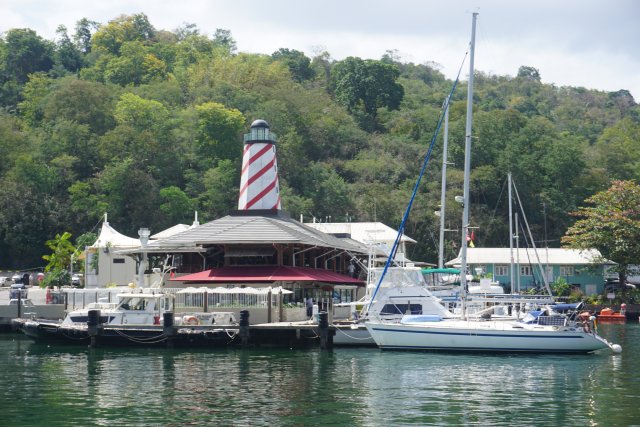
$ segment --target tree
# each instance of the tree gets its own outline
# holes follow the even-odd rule
[[[160,211],[165,215],[167,223],[171,226],[187,220],[192,214],[194,204],[184,192],[179,188],[175,186],[160,189],[160,199],[162,203],[160,206]]]
[[[144,99],[132,93],[124,93],[116,105],[114,117],[119,125],[127,125],[141,132],[147,130],[158,130],[164,127],[169,116],[169,112],[163,104],[157,101]]]
[[[7,32],[4,38],[6,45],[6,50],[4,54],[5,72],[9,77],[20,84],[24,84],[27,80],[29,74],[40,71],[49,71],[52,67],[54,63],[53,56],[53,44],[43,39],[32,30],[28,29],[12,29]]]
[[[76,29],[73,39],[77,48],[84,54],[88,54],[91,50],[92,45],[91,40],[93,31],[99,27],[99,23],[94,21],[88,20],[87,18],[83,18],[76,22],[75,31]]]
[[[92,50],[96,49],[103,53],[109,53],[113,55],[118,55],[123,44],[127,42],[138,41],[144,42],[149,41],[154,37],[155,31],[145,14],[138,14],[131,16],[123,15],[111,21],[106,25],[100,27],[92,37]]]
[[[637,264],[640,259],[640,186],[632,181],[614,181],[608,190],[600,192],[584,201],[594,206],[582,207],[572,214],[580,218],[575,224],[568,229],[566,235],[562,238],[562,242],[569,247],[579,249],[587,249],[594,248],[600,251],[603,257],[617,263],[617,268],[621,284],[625,282],[631,265]]]
[[[222,48],[229,54],[234,54],[237,48],[236,43],[230,31],[226,29],[216,29],[213,38],[214,43]]]
[[[519,66],[517,77],[532,80],[539,82],[540,80],[540,75],[539,70],[533,67],[529,66],[521,66],[520,68]]]
[[[295,81],[300,82],[312,79],[315,77],[315,73],[311,65],[311,60],[302,52],[292,49],[293,50],[282,48],[271,55],[273,59],[284,62],[288,67],[292,77]]]
[[[138,86],[143,83],[147,83],[156,79],[162,79],[166,77],[166,63],[149,52],[142,42],[138,41],[131,41],[129,42],[124,42],[120,48],[120,54],[109,61],[106,66],[104,76],[105,80],[114,83],[124,86],[131,84]]]
[[[385,107],[392,109],[398,109],[404,95],[404,88],[396,81],[399,76],[399,71],[396,65],[374,60],[364,60],[354,57],[349,57],[344,60],[336,63],[332,68],[331,73],[332,86],[337,100],[352,113],[360,111],[374,122],[376,117],[378,108]]]
[[[62,235],[56,234],[55,238],[45,242],[46,246],[53,252],[48,255],[43,255],[42,258],[49,263],[45,267],[45,272],[50,272],[43,282],[43,286],[52,285],[61,286],[71,284],[69,269],[72,261],[72,257],[76,252],[76,248],[69,239],[73,236],[68,232],[64,232]]]
[[[208,159],[236,159],[240,157],[242,148],[241,144],[237,140],[238,136],[244,125],[245,121],[243,114],[238,110],[225,108],[223,104],[209,102],[195,107],[198,115],[198,144],[202,154]]]
[[[61,25],[57,28],[56,33],[58,38],[56,43],[55,62],[57,67],[62,67],[63,69],[74,73],[79,71],[83,64],[83,59],[81,51],[77,47],[70,39],[67,33],[67,28],[63,25]]]

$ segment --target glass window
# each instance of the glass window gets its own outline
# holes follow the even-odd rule
[[[520,266],[520,275],[523,276],[532,276],[532,267],[527,265],[525,266]]]
[[[495,268],[495,276],[508,276],[509,274],[509,266],[507,265],[496,265]]]
[[[560,276],[573,276],[574,274],[574,266],[560,266]]]

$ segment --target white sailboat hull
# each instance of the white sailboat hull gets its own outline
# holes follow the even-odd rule
[[[443,320],[444,321],[405,324],[367,322],[366,326],[377,345],[383,349],[412,350],[470,351],[485,352],[568,353],[587,353],[609,347],[607,342],[595,334],[586,332],[580,328],[518,324],[514,322]]]

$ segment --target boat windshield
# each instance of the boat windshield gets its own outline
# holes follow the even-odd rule
[[[134,297],[124,297],[120,303],[120,308],[127,310],[144,311],[147,307],[150,301],[146,298]]]
[[[388,269],[380,286],[382,288],[424,286],[424,281],[420,268],[400,267],[392,267]],[[376,286],[384,269],[381,268],[379,269],[372,269],[370,272],[370,285]]]

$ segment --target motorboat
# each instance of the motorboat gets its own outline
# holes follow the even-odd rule
[[[123,293],[117,295],[117,303],[101,302],[91,303],[85,308],[69,312],[63,321],[61,325],[86,325],[89,317],[89,310],[100,310],[100,323],[111,325],[161,325],[163,321],[163,313],[172,310],[172,295],[160,293]],[[236,321],[234,313],[230,312],[206,312],[190,312],[181,314],[175,317],[175,325],[203,326],[221,325],[235,325]]]
[[[597,315],[597,320],[601,322],[608,323],[626,323],[626,304],[622,303],[621,307],[619,312],[615,312],[612,308],[603,308]]]
[[[113,303],[102,301],[88,304],[86,308],[70,311],[62,321],[52,321],[33,319],[22,319],[16,327],[35,341],[50,341],[81,344],[95,338],[103,345],[158,345],[166,342],[168,337],[167,331],[172,331],[171,339],[182,345],[195,346],[226,345],[236,335],[237,323],[233,312],[187,312],[173,315],[173,295],[162,293],[131,293],[117,294],[117,302]],[[171,324],[164,322],[168,313]],[[99,327],[100,333],[95,333]],[[175,326],[180,328],[174,331]]]

